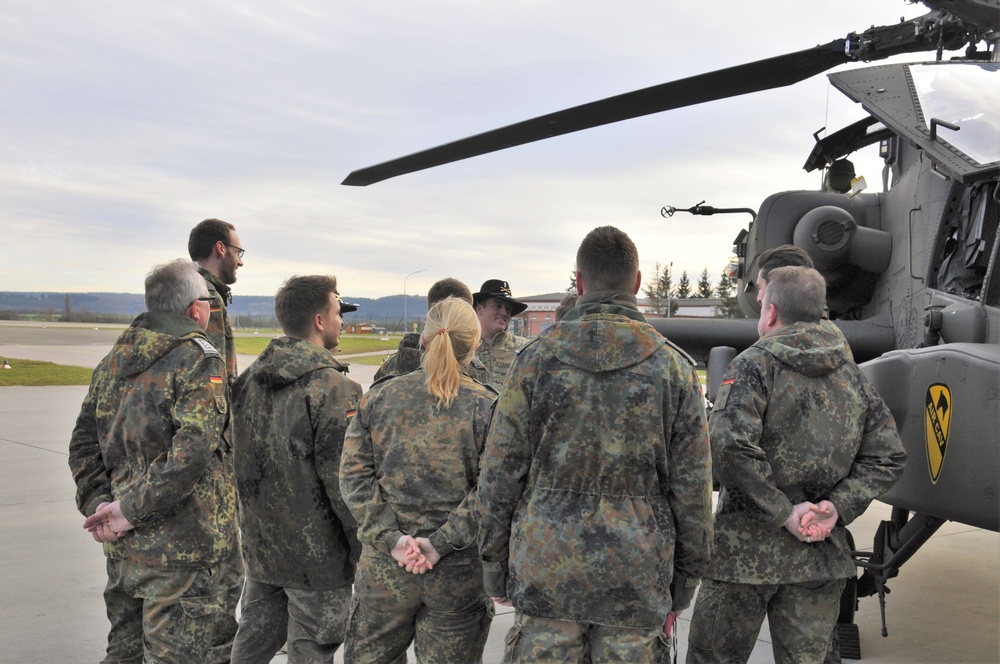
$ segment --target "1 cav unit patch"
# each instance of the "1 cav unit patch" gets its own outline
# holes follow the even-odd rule
[[[932,483],[936,484],[940,474],[946,455],[952,414],[952,398],[950,389],[945,384],[937,383],[929,386],[925,399],[925,436],[929,471]]]

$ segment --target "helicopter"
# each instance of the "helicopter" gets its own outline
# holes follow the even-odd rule
[[[737,300],[747,320],[650,318],[653,327],[708,366],[707,397],[711,403],[729,360],[756,341],[758,259],[765,250],[789,243],[804,249],[827,282],[829,317],[843,332],[859,365],[892,411],[908,454],[908,464],[899,482],[879,499],[892,507],[891,518],[878,526],[870,551],[853,552],[861,574],[847,585],[837,623],[842,656],[861,658],[854,616],[858,597],[879,595],[883,636],[887,635],[885,609],[886,583],[947,520],[1000,532],[1000,263],[1000,2],[996,0],[921,0],[930,12],[894,25],[876,26],[808,49],[669,82],[544,115],[355,171],[342,184],[361,186],[499,150],[646,115],[790,85],[847,63],[870,63],[901,54],[935,52],[933,60],[851,67],[827,75],[832,86],[866,111],[867,117],[816,140],[803,166],[806,171],[826,170],[824,185],[820,191],[785,191],[767,197],[734,242]],[[883,164],[881,191],[869,191],[862,178],[856,178],[849,156],[866,148],[876,148]],[[686,211],[706,215],[724,212],[701,204]],[[945,60],[944,53],[962,51]]]

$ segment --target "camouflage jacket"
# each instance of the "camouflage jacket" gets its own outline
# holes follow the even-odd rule
[[[714,553],[708,578],[747,584],[799,583],[849,577],[855,573],[844,528],[865,510],[871,501],[891,487],[901,474],[906,456],[893,419],[885,404],[850,358],[841,335],[832,333],[824,324],[797,323],[767,335],[733,360],[720,388],[709,423],[715,469],[722,486],[715,521]],[[803,544],[782,527],[797,502],[831,500],[840,512],[840,522],[827,541]]]
[[[234,334],[227,314],[227,304],[232,300],[231,289],[217,277],[203,268],[199,268],[199,272],[206,280],[210,295],[215,298],[211,305],[209,324],[206,333],[209,339],[222,355],[226,367],[228,384],[232,385],[238,374]]]
[[[492,341],[484,339],[474,355],[485,366],[489,379],[483,383],[490,385],[499,392],[514,360],[518,349],[528,343],[529,339],[515,335],[506,331],[495,337]]]
[[[239,376],[233,388],[234,463],[239,501],[243,556],[248,579],[272,585],[303,589],[332,589],[352,583],[355,563],[360,552],[355,523],[339,492],[339,466],[344,436],[363,391],[360,385],[344,376],[331,352],[309,341],[281,337],[272,341],[259,357]]]
[[[711,463],[702,390],[691,359],[655,331],[637,310],[635,298],[623,292],[604,291],[581,297],[578,306],[519,352],[500,396],[483,459],[477,502],[480,522],[480,546],[489,596],[509,596],[516,608],[531,616],[640,629],[661,627],[671,607],[684,608],[708,563],[711,541]]]
[[[426,391],[424,370],[419,370],[386,379],[373,386],[363,397],[357,415],[348,430],[341,465],[341,490],[359,525],[359,538],[365,545],[387,554],[402,534],[428,537],[447,565],[449,552],[475,547],[477,528],[472,502],[479,472],[479,464],[496,397],[496,391],[462,375],[459,393],[447,409],[438,408],[434,397]]]
[[[223,362],[196,323],[181,315],[149,311],[137,317],[94,371],[90,389],[83,403],[69,446],[69,464],[77,485],[76,506],[85,516],[93,513],[100,503],[120,500],[122,512],[135,528],[116,542],[103,544],[107,557],[129,560],[143,566],[162,569],[192,569],[206,567],[228,557],[235,545],[236,528],[235,519],[236,497],[229,456],[221,434],[229,416]]]
[[[390,375],[399,375],[411,372],[419,368],[422,355],[421,346],[421,334],[413,332],[405,334],[398,346],[397,352],[386,359],[373,376],[373,382]]]
[[[376,372],[373,381],[377,381],[389,375],[399,375],[412,372],[419,368],[423,354],[420,341],[421,335],[417,333],[407,333],[401,341],[395,354],[386,359]],[[481,383],[488,384],[489,380],[489,374],[485,366],[478,357],[473,356],[468,367],[463,368],[463,372]]]

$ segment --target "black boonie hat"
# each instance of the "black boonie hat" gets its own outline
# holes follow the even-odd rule
[[[473,306],[477,305],[484,300],[490,297],[494,297],[508,303],[512,306],[512,315],[516,315],[526,310],[528,305],[517,301],[513,299],[510,288],[507,282],[499,279],[490,279],[483,283],[480,291],[473,294]]]
[[[339,293],[336,293],[336,298],[340,305],[340,314],[350,313],[358,310],[360,305],[356,304],[348,303],[344,302]]]

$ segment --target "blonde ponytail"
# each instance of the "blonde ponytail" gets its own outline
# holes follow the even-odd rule
[[[478,319],[470,304],[462,299],[450,297],[433,305],[429,311],[422,336],[422,341],[426,349],[421,361],[426,375],[426,386],[429,394],[437,398],[438,407],[448,408],[458,393],[461,377],[462,367],[470,362],[480,339],[480,327]]]

